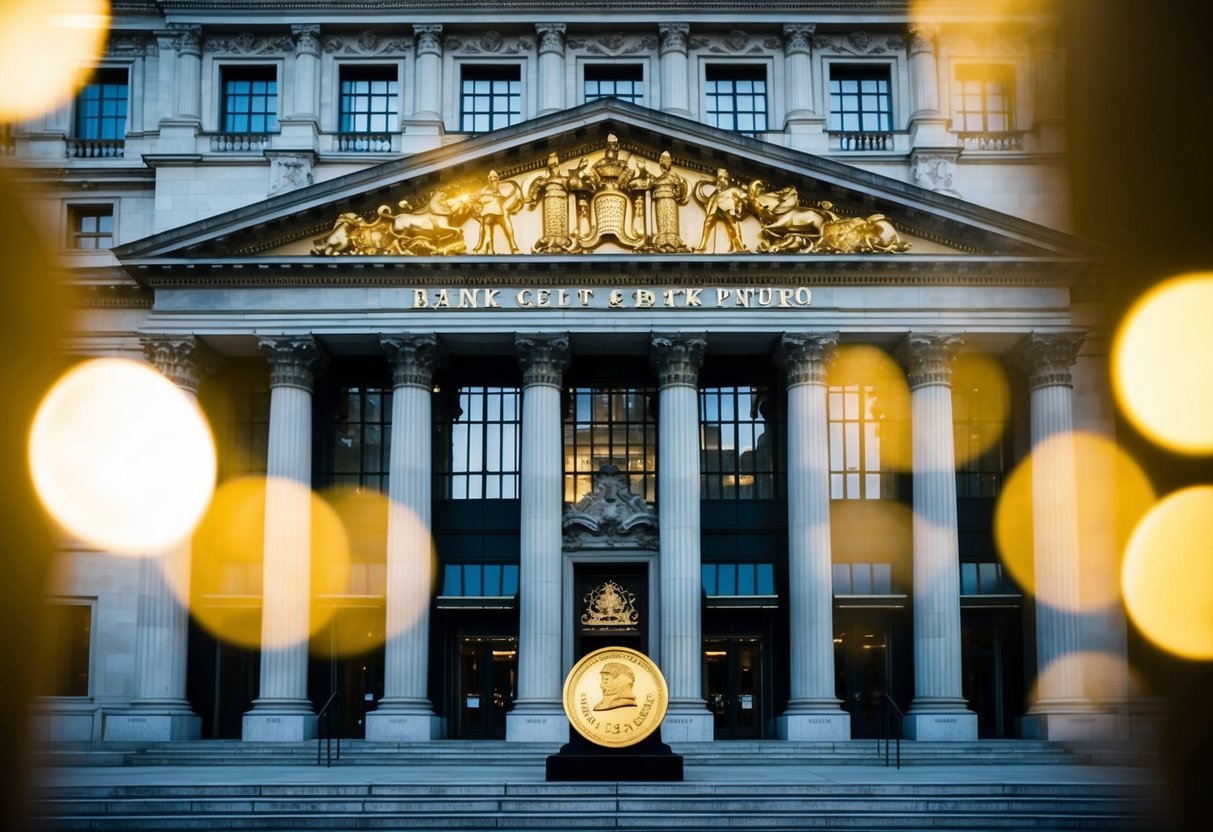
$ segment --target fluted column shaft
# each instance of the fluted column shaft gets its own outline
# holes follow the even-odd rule
[[[688,45],[689,24],[681,23],[673,23],[659,25],[659,43],[662,111],[684,116],[689,116]]]
[[[564,110],[565,38],[566,25],[557,23],[537,23],[536,28],[538,39],[538,115]]]
[[[175,114],[178,118],[199,119],[201,111],[201,26],[170,24],[170,29],[177,31],[176,48],[175,97],[176,101]]]
[[[415,81],[413,118],[437,121],[441,120],[442,64],[442,24],[417,24],[413,27],[416,37],[416,56],[414,73]]]
[[[317,120],[319,108],[319,90],[320,48],[319,35],[320,27],[316,25],[293,25],[291,29],[295,42],[295,61],[293,111],[290,116],[293,119]]]
[[[784,42],[784,73],[786,81],[787,109],[787,118],[793,118],[814,115],[812,77],[810,56],[811,38],[816,28],[814,24],[795,24],[783,26]]]
[[[908,66],[910,75],[911,91],[911,120],[921,116],[938,116],[940,112],[938,85],[938,72],[935,45],[936,29],[929,26],[910,26],[910,42]]]

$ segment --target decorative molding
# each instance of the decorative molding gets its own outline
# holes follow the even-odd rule
[[[413,27],[418,55],[427,54],[441,54],[443,47],[441,36],[443,26],[439,24],[415,24]]]
[[[695,387],[706,347],[706,338],[701,335],[672,334],[668,335],[653,334],[651,342],[650,362],[658,376],[660,386],[687,385]]]
[[[1030,390],[1051,386],[1072,386],[1072,377],[1070,369],[1074,364],[1085,337],[1083,332],[1053,334],[1030,334],[1018,351],[1019,364],[1027,374]]]
[[[777,347],[775,357],[776,364],[784,368],[786,374],[788,387],[803,384],[825,384],[827,371],[836,358],[839,333],[784,333]]]
[[[296,55],[307,55],[320,56],[321,46],[319,38],[320,26],[313,24],[291,25],[291,31],[295,44]]]
[[[178,55],[189,55],[200,57],[202,52],[201,45],[201,33],[202,27],[198,25],[170,23],[167,28],[173,35],[172,47]]]
[[[504,36],[496,30],[488,30],[476,41],[467,40],[454,36],[448,36],[445,41],[445,49],[458,54],[479,54],[512,55],[524,54],[534,48],[534,42],[526,37]]]
[[[218,36],[207,38],[205,48],[207,52],[246,55],[260,55],[294,53],[295,45],[290,36],[258,36],[248,32],[232,36]]]
[[[158,55],[159,51],[156,38],[130,35],[114,35],[106,42],[106,57],[133,57],[154,56]]]
[[[885,55],[897,55],[905,49],[905,40],[900,34],[878,33],[870,33],[864,30],[860,30],[846,34],[819,34],[812,37],[813,49],[828,54],[874,56]]]
[[[524,386],[543,385],[561,387],[564,373],[570,362],[569,338],[567,332],[558,334],[537,334],[515,337],[515,344],[519,365],[523,372]]]
[[[287,151],[266,151],[266,155],[270,162],[270,196],[307,186],[313,184],[313,175],[312,171],[315,159],[314,154],[310,151],[291,152]]]
[[[811,51],[812,37],[816,30],[816,24],[789,24],[783,26],[783,47],[785,55],[806,54]]]
[[[690,25],[685,23],[669,23],[667,24],[659,24],[659,39],[660,47],[659,54],[664,55],[669,52],[679,52],[685,54],[688,50],[688,38]]]
[[[957,153],[953,151],[939,152],[924,152],[914,151],[911,158],[911,173],[914,183],[924,189],[959,198],[963,196],[953,188],[956,166]]]
[[[412,41],[408,38],[382,39],[372,31],[365,31],[356,35],[336,35],[325,38],[323,47],[324,53],[364,56],[373,56],[404,53],[412,48]]]
[[[565,47],[565,39],[566,25],[561,23],[536,23],[535,27],[538,38],[538,53],[542,55],[548,53],[558,53],[563,54]]]
[[[639,626],[639,614],[635,606],[636,595],[611,579],[593,589],[583,597],[584,611],[580,618],[581,624],[588,627],[632,628]]]
[[[446,356],[444,350],[434,334],[408,334],[390,335],[384,334],[380,339],[381,346],[393,368],[394,386],[416,386],[431,390],[434,371],[444,364]]]
[[[658,48],[658,39],[656,35],[627,36],[617,31],[604,34],[594,38],[572,37],[566,39],[566,44],[569,49],[582,51],[586,53],[611,57],[638,54],[650,52]]]
[[[918,25],[910,25],[909,30],[910,37],[909,54],[912,56],[919,53],[934,53],[935,45],[935,39],[938,33],[938,28],[934,26]]]
[[[593,475],[593,488],[574,505],[566,507],[562,523],[565,550],[604,548],[629,548],[653,550],[658,549],[659,537],[658,517],[654,509],[640,496],[630,491],[627,473],[608,463]]]
[[[196,395],[201,377],[213,373],[221,363],[220,358],[195,336],[161,335],[149,335],[140,338],[145,357],[161,373],[178,386]]]
[[[958,349],[963,345],[963,337],[959,335],[932,333],[911,333],[897,346],[896,355],[906,369],[908,383],[911,390],[928,385],[938,385],[951,386],[952,364]]]
[[[752,39],[745,31],[735,29],[719,39],[700,37],[691,38],[689,43],[692,48],[703,50],[716,54],[762,54],[768,50],[776,50],[780,48],[781,44],[778,38],[768,38],[761,45],[752,43]]]
[[[259,347],[266,355],[271,366],[270,387],[288,386],[299,388],[312,393],[315,376],[320,373],[327,364],[327,356],[315,338],[310,335],[301,336],[273,336],[260,338]]]

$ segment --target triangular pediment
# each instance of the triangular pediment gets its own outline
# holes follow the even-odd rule
[[[309,186],[117,248],[114,253],[136,277],[189,264],[218,266],[273,259],[279,267],[418,264],[437,259],[453,267],[521,265],[537,258],[557,264],[566,259],[600,264],[649,257],[707,264],[726,262],[783,268],[812,264],[819,268],[871,268],[871,262],[942,263],[952,259],[975,263],[1085,260],[1086,253],[1074,238],[1032,223],[868,171],[626,103],[604,99]]]

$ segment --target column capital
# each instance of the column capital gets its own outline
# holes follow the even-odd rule
[[[313,336],[307,335],[299,336],[266,336],[260,339],[259,346],[266,355],[271,366],[270,387],[289,386],[312,392],[315,375],[321,372],[327,363],[327,356]]]
[[[380,344],[393,368],[394,387],[417,386],[430,390],[432,386],[433,372],[445,362],[445,352],[434,334],[385,334],[380,337]]]
[[[951,365],[957,351],[963,343],[963,338],[958,335],[931,333],[910,333],[896,349],[896,355],[906,370],[910,389],[931,385],[951,386]]]
[[[201,25],[170,23],[167,28],[174,36],[174,48],[178,55],[190,55],[201,58]]]
[[[933,53],[935,48],[935,39],[939,31],[938,26],[930,25],[913,25],[909,25],[910,42],[908,51],[910,56],[920,52]]]
[[[826,380],[826,372],[835,359],[839,334],[835,333],[784,333],[776,349],[775,362],[785,370],[788,387],[803,384],[824,384]]]
[[[565,40],[566,24],[560,23],[536,23],[535,27],[538,37],[538,54],[553,53],[563,53],[565,48]]]
[[[416,39],[417,54],[430,54],[441,55],[442,47],[441,34],[444,27],[440,24],[414,24],[413,28]]]
[[[658,376],[660,387],[678,385],[697,386],[698,371],[702,365],[703,355],[706,348],[706,338],[702,335],[672,334],[668,335],[654,334],[651,341],[650,362]]]
[[[319,56],[321,50],[319,38],[320,26],[316,24],[297,24],[291,26],[292,37],[295,41],[296,55],[310,55]]]
[[[1030,390],[1050,386],[1072,386],[1072,379],[1070,368],[1075,362],[1085,336],[1082,332],[1052,334],[1030,334],[1018,350],[1019,363],[1028,376]]]
[[[541,334],[519,335],[515,336],[515,349],[518,355],[519,365],[523,372],[524,386],[541,385],[560,387],[562,383],[563,373],[570,361],[569,338],[567,332],[556,334]]]
[[[149,335],[140,339],[145,357],[157,370],[183,389],[196,395],[201,377],[215,371],[221,362],[218,356],[195,336]]]
[[[784,44],[784,55],[807,54],[811,52],[811,38],[816,30],[816,24],[787,24],[783,26]]]
[[[659,54],[663,55],[669,52],[679,52],[686,54],[688,47],[688,38],[690,25],[686,23],[664,23],[658,25],[659,33]]]

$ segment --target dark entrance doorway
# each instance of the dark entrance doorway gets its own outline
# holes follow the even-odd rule
[[[260,664],[260,651],[218,639],[191,618],[189,626],[187,676],[187,698],[201,719],[201,738],[206,739],[237,739],[241,738],[243,717],[259,694]],[[226,613],[230,619],[241,619],[230,627],[241,632],[258,632],[260,623],[260,607],[254,608],[234,608]]]
[[[852,717],[851,734],[852,738],[872,738],[880,735],[880,706],[883,695],[890,692],[890,680],[892,664],[889,614],[876,612],[846,613],[836,610],[834,638],[835,653],[836,694]]]
[[[318,712],[335,692],[337,697],[330,706],[333,715],[331,724],[340,736],[346,738],[365,738],[365,715],[383,695],[383,666],[385,614],[382,606],[344,607],[338,609],[328,624],[311,639],[310,650],[312,655],[309,665],[309,696]]]
[[[513,637],[466,637],[459,638],[457,672],[456,736],[466,739],[504,739],[506,730],[506,713],[512,709],[516,693],[517,663],[517,639]]]
[[[762,640],[758,637],[729,637],[704,639],[704,677],[706,682],[708,705],[714,716],[714,738],[719,739],[756,739],[761,737],[764,718],[762,682]]]
[[[606,647],[626,647],[648,654],[648,564],[638,563],[585,564],[579,562],[575,567],[573,615],[574,619],[574,661],[595,650]]]
[[[1019,614],[1019,609],[962,608],[962,655],[963,695],[968,701],[968,707],[978,715],[978,736],[983,739],[1014,737],[1014,719],[1021,715],[1020,702],[1022,655],[1021,641],[1017,628],[1011,626],[1012,619]]]

